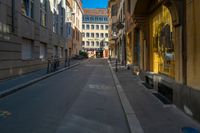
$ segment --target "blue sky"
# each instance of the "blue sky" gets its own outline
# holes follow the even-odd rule
[[[83,8],[107,8],[107,6],[108,0],[82,0],[83,2]]]

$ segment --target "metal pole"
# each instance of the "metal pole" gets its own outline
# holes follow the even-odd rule
[[[118,62],[117,61],[117,55],[116,57],[115,68],[115,72],[119,71],[118,70],[117,65]]]

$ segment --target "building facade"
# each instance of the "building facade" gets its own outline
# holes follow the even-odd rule
[[[71,44],[73,45],[69,45],[69,52],[71,57],[76,56],[74,55],[79,55],[79,53],[82,48],[81,44],[82,42],[82,19],[83,13],[82,4],[82,0],[72,0],[72,19],[71,23],[72,29],[72,42]]]
[[[107,9],[84,9],[83,22],[82,28],[83,30],[82,34],[83,38],[82,44],[83,50],[88,52],[89,57],[100,57],[107,58],[109,57],[108,40],[108,18]]]
[[[189,115],[200,121],[200,107],[199,109],[200,101],[200,89],[199,66],[200,56],[197,51],[199,50],[198,41],[200,37],[199,32],[199,26],[197,26],[198,20],[197,14],[199,11],[199,6],[200,4],[198,0],[129,0],[125,0],[125,13],[124,11],[125,19],[126,53],[126,64],[131,66],[133,73],[137,74],[153,89],[167,98],[172,103],[176,105]],[[117,12],[120,13],[120,6],[122,6],[122,0],[110,0],[109,8],[112,10],[113,2],[118,8]],[[119,28],[117,28],[117,33],[118,35]],[[117,16],[117,23],[119,20]]]
[[[13,0],[0,0],[0,55],[0,79],[8,78],[14,76],[21,75],[25,73],[41,69],[47,67],[47,62],[49,58],[56,57],[60,58],[60,62],[64,62],[68,54],[67,52],[68,50],[67,41],[68,39],[67,30],[72,25],[67,23],[69,10],[68,1],[64,0],[20,0],[20,2]],[[80,20],[80,25],[82,25],[81,22]]]

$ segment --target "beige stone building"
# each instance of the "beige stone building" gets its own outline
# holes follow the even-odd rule
[[[67,25],[66,17],[68,12],[67,9],[67,1],[63,0],[20,0],[20,2],[15,1],[11,0],[0,0],[0,55],[0,79],[3,79],[33,71],[43,68],[47,67],[47,59],[53,56],[58,56],[62,62],[67,55],[67,37],[66,33]],[[81,26],[81,20],[79,23]]]
[[[109,57],[108,40],[108,20],[107,9],[84,9],[83,22],[82,26],[83,30],[82,34],[83,38],[82,44],[83,50],[88,52],[89,57],[100,57],[107,58]]]

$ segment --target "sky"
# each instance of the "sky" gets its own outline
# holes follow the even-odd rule
[[[108,0],[82,0],[83,2],[83,8],[107,8],[107,6]]]

